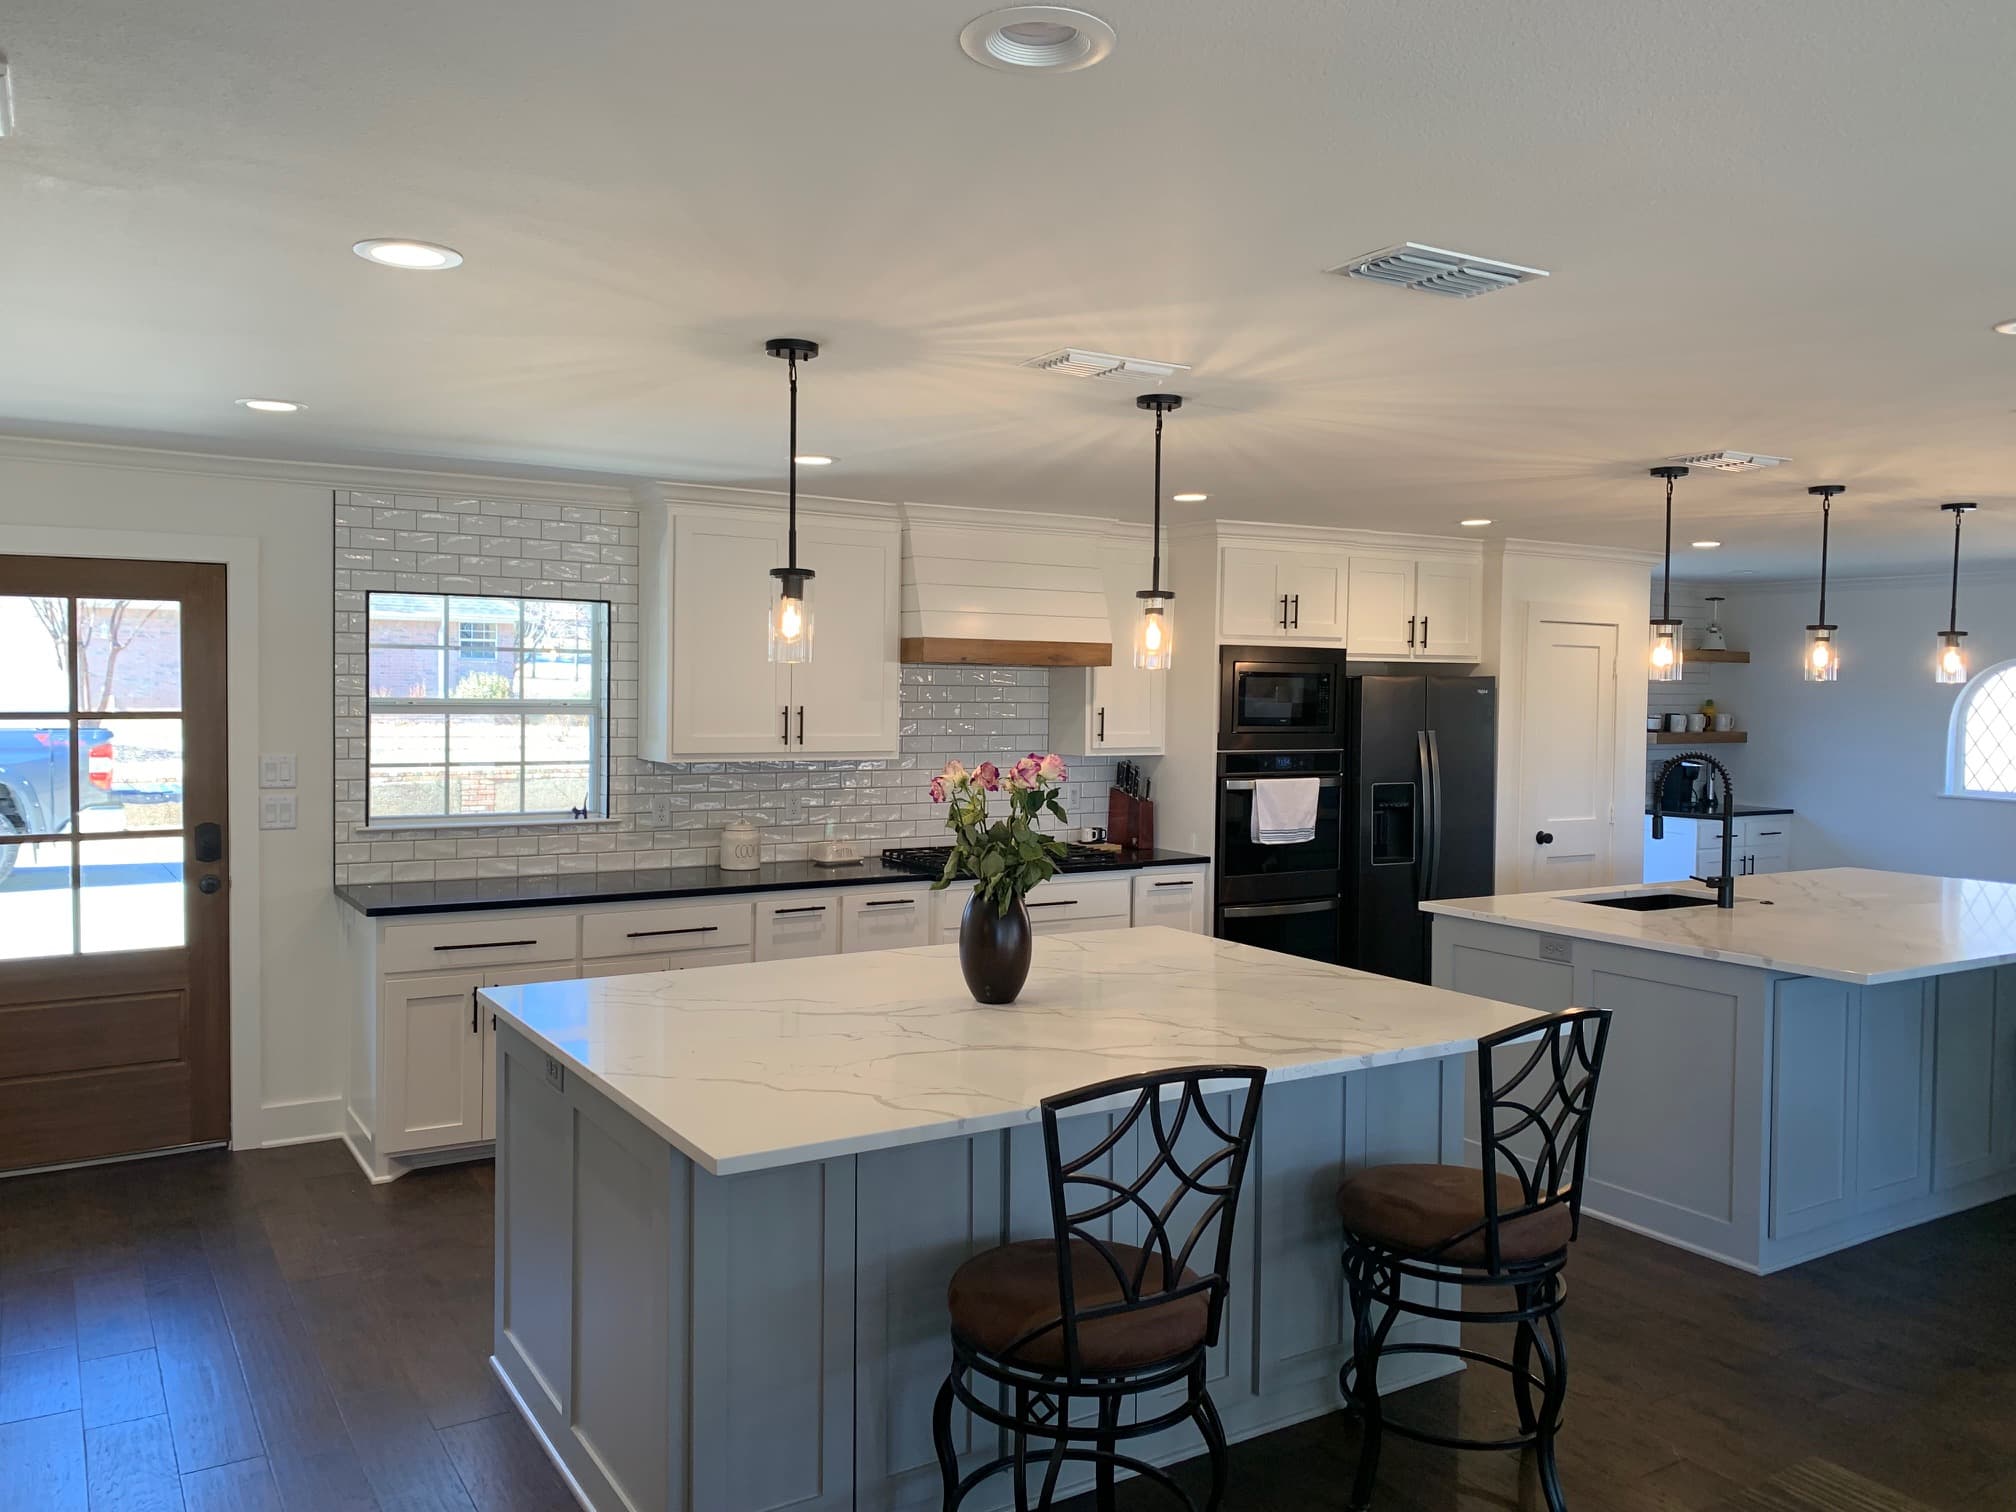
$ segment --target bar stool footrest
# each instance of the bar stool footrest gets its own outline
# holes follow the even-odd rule
[[[1487,1451],[1516,1451],[1536,1446],[1543,1436],[1536,1432],[1498,1440],[1467,1439],[1436,1434],[1391,1420],[1381,1408],[1380,1428],[1414,1441],[1442,1448]],[[1459,1358],[1467,1362],[1491,1366],[1517,1378],[1522,1372],[1511,1360],[1462,1346],[1409,1342],[1383,1346],[1380,1358],[1403,1354],[1434,1354]],[[1339,1385],[1345,1396],[1344,1410],[1347,1416],[1358,1420],[1364,1413],[1351,1388],[1355,1384],[1356,1360],[1349,1360],[1340,1372]],[[1536,1390],[1545,1391],[1545,1381],[1531,1370],[1523,1372],[1529,1385]],[[1557,1421],[1552,1432],[1559,1434],[1563,1423]]]

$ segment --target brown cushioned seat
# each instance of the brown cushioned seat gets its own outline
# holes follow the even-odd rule
[[[1396,1164],[1371,1167],[1346,1179],[1338,1189],[1337,1206],[1349,1232],[1402,1255],[1423,1256],[1449,1264],[1481,1267],[1488,1263],[1483,1229],[1441,1252],[1436,1247],[1484,1220],[1483,1174],[1477,1168],[1432,1164]],[[1572,1216],[1565,1202],[1499,1225],[1501,1262],[1514,1264],[1536,1261],[1567,1248],[1572,1236]],[[1507,1173],[1497,1176],[1499,1212],[1506,1213],[1526,1206],[1526,1199],[1517,1179]]]
[[[969,1344],[992,1356],[1019,1365],[1060,1368],[1065,1364],[1064,1330],[1061,1323],[1006,1354],[1019,1338],[1061,1317],[1055,1241],[1045,1239],[1004,1245],[975,1255],[956,1270],[947,1290],[953,1332]],[[1081,1367],[1090,1372],[1124,1371],[1168,1360],[1204,1344],[1209,1320],[1209,1293],[1200,1291],[1180,1299],[1105,1318],[1081,1322],[1078,1331]],[[1074,1298],[1078,1313],[1123,1300],[1119,1278],[1092,1246],[1076,1239],[1070,1243]],[[1164,1266],[1159,1254],[1150,1256],[1140,1290],[1144,1301],[1162,1289]],[[1141,1249],[1115,1243],[1109,1247],[1117,1263],[1131,1280],[1141,1262]],[[1186,1268],[1179,1283],[1187,1285],[1200,1279]]]

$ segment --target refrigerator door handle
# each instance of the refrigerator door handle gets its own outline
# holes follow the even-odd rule
[[[1432,785],[1432,767],[1428,731],[1417,731],[1417,790],[1420,795],[1418,806],[1418,836],[1416,848],[1416,896],[1418,902],[1429,897],[1432,884],[1432,852],[1437,816],[1435,809],[1436,794]]]
[[[1425,896],[1430,899],[1438,897],[1443,833],[1442,790],[1442,769],[1439,745],[1439,732],[1432,729],[1426,733],[1427,754],[1429,759],[1428,783],[1432,829],[1428,849],[1428,872]]]

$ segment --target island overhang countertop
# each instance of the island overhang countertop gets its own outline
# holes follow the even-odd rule
[[[1668,883],[1626,887],[1593,887],[1426,902],[1428,913],[1866,986],[2016,963],[2016,884],[1853,868],[1837,868],[1740,877],[1735,908],[1695,907],[1648,913],[1600,907],[1578,900],[1698,890],[1692,883]]]
[[[1029,981],[1014,1005],[974,1003],[961,980],[956,947],[948,945],[482,990],[497,1015],[715,1176],[724,1176],[999,1129],[1035,1120],[1042,1097],[1105,1079],[1179,1065],[1233,1063],[1264,1066],[1272,1081],[1308,1078],[1465,1052],[1481,1037],[1532,1016],[1515,1006],[1159,927],[1038,937]]]

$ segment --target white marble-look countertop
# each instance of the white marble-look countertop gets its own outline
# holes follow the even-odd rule
[[[495,1012],[710,1173],[728,1175],[992,1130],[1035,1120],[1042,1097],[1113,1077],[1190,1064],[1251,1064],[1267,1067],[1272,1080],[1308,1078],[1468,1051],[1480,1037],[1532,1016],[1515,1006],[1158,927],[1038,937],[1029,980],[1016,1004],[989,1007],[970,999],[951,945],[482,990]]]
[[[1590,906],[1574,899],[1663,892],[1702,893],[1697,883],[1665,883],[1631,887],[1601,887],[1437,901],[1422,904],[1425,912],[1864,986],[2016,963],[2016,884],[1835,867],[1737,878],[1735,909],[1694,908],[1644,913]]]

